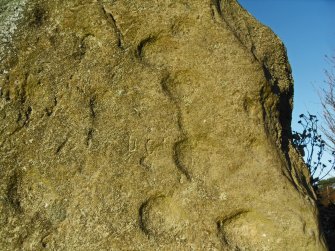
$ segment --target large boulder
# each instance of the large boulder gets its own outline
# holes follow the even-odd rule
[[[166,0],[75,0],[69,1],[16,0],[0,2],[0,74],[0,250],[324,250],[325,246],[319,230],[313,190],[308,182],[308,171],[290,142],[293,83],[284,45],[272,31],[258,22],[234,0]]]

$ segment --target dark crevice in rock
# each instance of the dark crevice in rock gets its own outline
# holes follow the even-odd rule
[[[289,155],[290,140],[292,136],[291,127],[291,122],[292,110],[290,105],[291,99],[293,95],[293,85],[290,85],[286,91],[281,91],[279,87],[278,82],[270,72],[267,67],[265,63],[263,63],[263,71],[267,81],[270,83],[271,93],[279,97],[279,101],[277,104],[276,110],[279,111],[279,118],[271,118],[271,112],[266,112],[265,102],[268,97],[264,94],[264,91],[261,91],[261,95],[263,114],[263,119],[265,123],[266,131],[269,136],[269,139],[272,139],[271,131],[281,132],[279,145],[280,145],[281,152],[278,151],[278,157],[284,155],[283,163],[286,165],[289,172],[288,173],[283,173],[288,179],[295,189],[303,193],[307,193],[309,197],[314,198],[314,194],[310,187],[306,178],[302,175],[295,173],[293,165],[291,159]],[[271,128],[272,126],[269,119],[278,119],[281,126],[281,128]],[[302,187],[298,186],[296,183],[297,178],[300,183]]]
[[[270,113],[266,110],[266,106],[265,105],[266,101],[269,97],[268,96],[269,90],[265,90],[268,88],[270,89],[270,87],[263,86],[261,89],[260,94],[260,98],[262,110],[262,115],[264,123],[264,127],[265,133],[269,136],[268,138],[271,145],[277,145],[275,141],[274,140],[275,137],[271,136],[271,132],[275,129],[271,128],[271,124],[269,120],[271,120],[271,111]],[[296,183],[292,173],[292,164],[289,155],[289,149],[288,142],[286,142],[287,144],[284,148],[282,147],[281,148],[275,147],[275,149],[274,149],[277,153],[278,157],[283,161],[283,165],[285,162],[285,166],[287,166],[287,170],[285,172],[283,169],[282,173],[288,180],[293,187],[298,191],[300,191],[300,190]],[[265,74],[268,72],[266,69]],[[280,145],[283,146],[283,143]]]
[[[279,97],[278,107],[279,113],[279,120],[281,127],[282,125],[281,132],[281,147],[284,152],[288,152],[289,140],[292,136],[290,124],[291,126],[292,110],[290,104],[290,100],[293,95],[293,85],[290,86],[288,90],[284,92],[280,90],[278,83],[278,80],[273,77],[265,63],[263,63],[262,66],[264,74],[265,77],[268,82],[271,83],[271,89],[274,94]]]
[[[263,70],[265,77],[276,95],[280,96],[279,104],[280,116],[281,132],[283,144],[284,145],[280,146],[287,150],[288,140],[291,136],[291,117],[292,115],[291,100],[293,96],[293,85],[289,85],[289,89],[284,91],[280,89],[277,77],[278,73],[274,70],[271,70],[268,64],[269,60],[269,54],[262,55],[258,55],[257,52],[256,47],[259,46],[253,39],[253,32],[257,35],[257,31],[252,31],[247,22],[247,20],[237,21],[233,14],[228,11],[224,12],[222,9],[221,4],[222,0],[212,0],[215,2],[215,6],[220,5],[216,9],[225,24],[242,46],[251,54],[255,61],[259,63]],[[286,67],[286,75],[289,76],[291,75],[288,69],[290,67]],[[285,58],[285,62],[288,62],[286,52],[282,54]],[[243,9],[242,7],[237,4],[239,8]],[[228,5],[235,3],[226,3]],[[242,31],[245,31],[243,35]]]

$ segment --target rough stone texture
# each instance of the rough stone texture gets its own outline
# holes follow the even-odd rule
[[[313,193],[307,181],[308,172],[290,142],[290,127],[293,89],[290,69],[283,44],[268,28],[260,24],[233,0],[165,0],[80,0],[64,1],[21,0],[17,1],[1,1],[1,32],[0,99],[0,250],[325,250],[319,231]]]

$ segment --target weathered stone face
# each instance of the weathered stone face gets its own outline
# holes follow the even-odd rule
[[[22,0],[1,2],[3,11],[0,27],[6,27],[0,35],[7,41],[1,43],[0,88],[0,250],[325,250],[318,228],[317,215],[310,186],[306,183],[308,172],[289,141],[292,103],[292,80],[284,46],[270,30],[256,21],[233,0],[157,1],[148,0],[90,1],[83,0],[63,1]],[[12,7],[16,4],[20,9],[20,14]]]

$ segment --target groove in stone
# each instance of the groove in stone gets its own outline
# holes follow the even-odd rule
[[[224,228],[227,222],[229,222],[245,214],[251,212],[248,210],[240,210],[238,211],[233,213],[220,219],[216,221],[217,235],[223,247],[226,248],[228,245],[229,247],[229,242],[226,236],[226,234]]]
[[[18,192],[19,186],[20,178],[17,172],[15,171],[14,170],[14,174],[11,176],[7,186],[7,191],[6,195],[8,202],[17,213],[23,212],[22,211],[22,210]]]
[[[215,8],[220,17],[224,17],[223,16],[221,5],[221,0],[212,0],[212,4]]]
[[[24,116],[23,116],[21,111],[19,112],[18,117],[16,122],[19,123],[20,123],[21,120],[23,120],[23,123],[14,129],[15,130],[11,132],[10,135],[11,136],[18,132],[25,127],[27,127],[29,124],[32,111],[32,109],[29,105],[24,113]]]
[[[141,40],[137,46],[136,51],[136,57],[141,60],[143,59],[143,51],[144,47],[153,42],[156,40],[156,37],[152,36],[150,36],[146,38],[142,40]]]
[[[26,72],[25,77],[20,89],[20,100],[21,104],[24,104],[26,102],[27,98],[26,88],[27,88],[29,73],[28,75]]]
[[[251,53],[256,61],[259,61],[257,57],[255,56],[253,47],[255,46],[251,45],[251,48],[249,48],[238,33],[236,28],[233,27],[227,18],[224,14],[222,9],[222,5],[221,4],[222,0],[211,0],[212,18],[215,19],[215,16],[213,12],[213,6],[218,14],[221,19],[226,25],[229,30],[243,47],[248,51],[251,52]]]
[[[181,159],[181,146],[184,142],[185,144],[186,139],[182,139],[182,140],[176,142],[173,147],[173,158],[175,165],[180,172],[185,175],[188,181],[191,181],[191,176],[186,167],[182,162]]]
[[[145,213],[146,207],[147,207],[150,200],[150,197],[149,199],[142,203],[139,209],[139,227],[142,232],[147,236],[149,237],[150,233],[150,232],[147,228],[145,222]]]
[[[145,170],[149,170],[151,167],[151,166],[145,163],[146,156],[144,156],[140,158],[139,162],[140,166],[142,166]]]
[[[62,150],[68,141],[68,138],[67,138],[57,147],[56,151],[56,154],[59,154],[61,150]]]
[[[168,99],[174,100],[174,98],[169,88],[168,83],[170,79],[170,78],[169,74],[166,74],[163,78],[160,83],[161,87],[162,90],[164,94],[168,97],[170,98]]]
[[[96,116],[95,108],[96,104],[95,101],[96,103],[96,99],[94,96],[90,98],[89,103],[89,108],[91,117],[93,120]]]
[[[90,147],[93,139],[93,128],[89,128],[87,133],[86,142],[86,146]]]
[[[49,108],[50,107],[45,108],[45,111],[48,117],[50,117],[54,112],[55,107],[57,106],[58,102],[56,97],[54,97],[53,103],[51,107]]]
[[[116,34],[117,40],[117,47],[121,49],[124,49],[123,42],[123,36],[121,31],[112,13],[106,10],[105,6],[103,5],[102,0],[98,0],[98,2],[103,13],[106,19],[110,24],[113,28]]]
[[[163,92],[174,104],[176,108],[177,112],[177,124],[178,128],[181,133],[182,137],[182,139],[178,140],[173,146],[173,158],[175,165],[180,172],[185,175],[188,181],[192,180],[191,176],[188,170],[184,164],[182,163],[180,158],[181,152],[181,146],[187,139],[186,133],[184,128],[182,120],[183,121],[181,108],[176,97],[173,94],[169,87],[169,83],[171,80],[170,74],[166,74],[162,79],[160,83]]]

